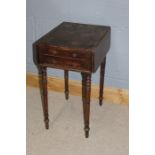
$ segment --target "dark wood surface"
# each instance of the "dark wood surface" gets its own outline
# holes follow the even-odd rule
[[[42,67],[41,65],[40,69],[41,77],[41,89],[42,87],[41,91],[42,89],[41,94],[42,92],[43,106],[44,117],[45,125],[46,129],[49,129],[49,125],[48,110],[48,98],[47,83],[47,68],[46,67]]]
[[[67,101],[69,98],[69,76],[68,78],[69,74],[67,70],[64,71],[64,75],[65,87],[64,85],[65,89],[65,97]]]
[[[72,71],[81,72],[82,78],[82,99],[83,103],[84,125],[85,135],[88,139],[90,127],[89,129],[90,105],[91,83],[91,73],[96,72],[97,68],[101,65],[100,74],[99,104],[102,105],[103,99],[104,80],[105,68],[106,55],[110,47],[110,35],[111,31],[109,26],[104,26],[83,24],[77,23],[64,22],[62,23],[35,42],[34,46],[36,50],[36,54],[33,55],[36,57],[36,63],[41,69],[41,75],[43,98],[43,104],[44,110],[45,124],[47,129],[49,128],[48,109],[47,91],[46,68],[48,67],[62,69],[64,70],[64,86],[65,96],[67,100],[69,97],[69,82],[68,71]]]
[[[90,131],[89,125],[90,109],[90,102],[91,86],[91,74],[83,73],[82,74],[82,94],[83,106],[84,122],[85,137],[88,138],[89,136],[89,129]]]
[[[106,58],[106,56],[101,64],[100,71],[100,83],[99,96],[99,105],[102,105],[103,103],[103,93],[104,89],[103,91],[104,87],[104,82],[105,72]]]
[[[110,27],[106,26],[100,26],[84,24],[72,23],[67,22],[63,22],[53,30],[48,33],[41,38],[36,42],[36,46],[38,47],[39,64],[41,64],[45,66],[50,66],[50,67],[76,71],[90,73],[95,72],[100,65],[103,59],[106,55],[110,46]],[[60,64],[60,62],[64,63],[64,65]]]
[[[97,47],[100,42],[104,37],[106,34],[110,29],[110,27],[106,26],[101,26],[84,24],[65,22],[64,22],[62,23],[54,29],[41,38],[39,41],[42,44],[47,44],[53,47],[59,47],[73,49],[82,49],[86,50],[87,49],[91,49]]]

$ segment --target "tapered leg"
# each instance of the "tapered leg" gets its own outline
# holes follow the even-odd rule
[[[89,136],[89,129],[90,131],[89,125],[90,109],[90,103],[91,87],[91,74],[82,73],[82,92],[83,102],[83,106],[84,110],[83,108],[84,114],[84,124],[85,128],[84,126],[85,133],[85,137],[88,138]]]
[[[103,97],[104,83],[105,69],[106,60],[106,56],[101,64],[100,69],[100,83],[99,96],[99,105],[102,105],[103,101]]]
[[[68,83],[69,79],[68,78],[68,70],[65,70],[64,73],[65,87],[65,97],[67,101],[69,98],[69,89],[68,85],[69,81]]]
[[[48,98],[47,83],[47,73],[46,69],[47,71],[46,67],[40,67],[41,75],[41,82],[42,92],[43,106],[44,116],[45,126],[47,130],[49,128],[49,124],[48,111]]]
[[[83,111],[84,109],[84,105],[85,93],[85,74],[83,73],[81,73],[82,79],[82,95],[83,107]]]

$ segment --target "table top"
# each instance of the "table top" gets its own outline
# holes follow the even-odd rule
[[[110,31],[110,27],[108,26],[93,25],[76,23],[67,22],[63,22],[51,31],[46,34],[41,38],[38,41],[38,43],[45,44],[47,44],[54,47],[73,49],[85,49],[89,51],[89,49],[92,49],[97,47],[106,34],[106,33]]]

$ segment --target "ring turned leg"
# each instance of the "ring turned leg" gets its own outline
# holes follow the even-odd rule
[[[91,74],[82,73],[82,93],[83,103],[84,119],[84,124],[85,128],[84,126],[85,133],[85,137],[88,138],[89,136],[89,129],[90,131],[89,124],[90,108],[90,103],[91,87]]]
[[[103,89],[104,85],[104,81],[105,71],[106,57],[105,57],[103,62],[101,63],[100,70],[100,83],[99,96],[99,105],[101,106],[103,103],[103,93],[104,87]]]
[[[46,129],[49,129],[49,125],[48,110],[48,98],[47,83],[47,71],[46,67],[40,67],[41,75],[41,81],[42,93],[43,105],[44,117],[45,125]]]
[[[68,71],[66,69],[64,72],[64,76],[65,80],[64,78],[65,82],[65,97],[67,101],[69,98],[69,93],[68,80],[69,82],[68,75]]]

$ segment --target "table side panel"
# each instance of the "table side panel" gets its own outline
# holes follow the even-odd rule
[[[110,36],[111,32],[109,31],[108,30],[106,34],[95,50],[93,54],[94,54],[93,60],[93,64],[92,71],[95,72],[96,72],[96,71],[104,59],[104,58],[106,55],[110,47]]]

